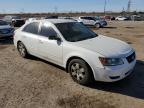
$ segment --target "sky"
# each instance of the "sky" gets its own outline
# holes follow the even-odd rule
[[[104,4],[105,0],[1,0],[0,3],[0,13],[16,13],[23,12],[28,13],[28,12],[32,13],[39,12],[37,13],[46,12],[69,12],[71,11],[76,12],[76,11],[80,12],[82,11],[91,12],[95,11],[96,12],[103,12],[104,10]],[[122,11],[123,7],[126,11],[127,8],[128,0],[107,0],[106,11],[116,11],[114,12]],[[131,6],[131,10],[134,11],[144,11],[144,0],[130,0],[132,1]]]

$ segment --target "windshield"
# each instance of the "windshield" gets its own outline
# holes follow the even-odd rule
[[[97,37],[98,35],[82,24],[78,22],[72,22],[68,23],[61,23],[55,24],[56,26],[59,30],[63,36],[67,41],[73,42],[80,41],[93,38]]]
[[[16,19],[20,19],[22,18],[18,16],[14,16],[11,18]]]
[[[8,25],[7,22],[3,21],[0,21],[0,26],[4,25]]]

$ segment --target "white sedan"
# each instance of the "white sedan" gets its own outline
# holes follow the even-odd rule
[[[134,49],[124,42],[116,39],[97,34],[92,31],[81,23],[72,20],[60,19],[49,19],[47,20],[39,20],[28,23],[23,26],[15,32],[14,43],[19,52],[22,57],[26,57],[30,54],[58,65],[63,67],[69,72],[71,76],[74,81],[80,84],[88,84],[94,80],[98,81],[111,82],[120,80],[131,74],[134,68],[136,61],[135,53]]]
[[[117,19],[116,20],[120,21],[124,21],[128,19],[125,17],[119,16],[115,18]]]

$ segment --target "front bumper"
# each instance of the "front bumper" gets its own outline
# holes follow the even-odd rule
[[[134,69],[136,62],[136,58],[131,62],[128,61],[127,58],[123,58],[124,65],[123,63],[123,65],[113,66],[104,66],[104,68],[100,68],[96,67],[93,69],[94,73],[95,80],[99,81],[110,82],[118,81],[125,78],[126,77],[132,73]],[[129,54],[131,55],[133,54]],[[128,56],[130,57],[132,56]]]
[[[11,37],[14,35],[14,29],[12,28],[6,28],[4,29],[0,29],[0,38]]]
[[[0,34],[0,38],[12,37],[14,34],[15,33],[10,33],[6,34]]]

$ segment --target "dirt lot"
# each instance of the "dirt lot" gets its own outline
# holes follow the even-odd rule
[[[16,49],[14,48],[12,40],[0,40],[0,108],[144,108],[144,65],[142,61],[144,58],[144,22],[109,22],[109,26],[105,28],[98,30],[93,30],[97,32],[97,33],[106,35],[123,40],[127,42],[133,46],[137,52],[137,64],[133,74],[127,78],[121,81],[113,83],[96,82],[88,87],[82,86],[73,82],[68,73],[67,73],[61,68],[52,64],[34,57],[31,57],[31,59],[24,59],[20,57]]]

